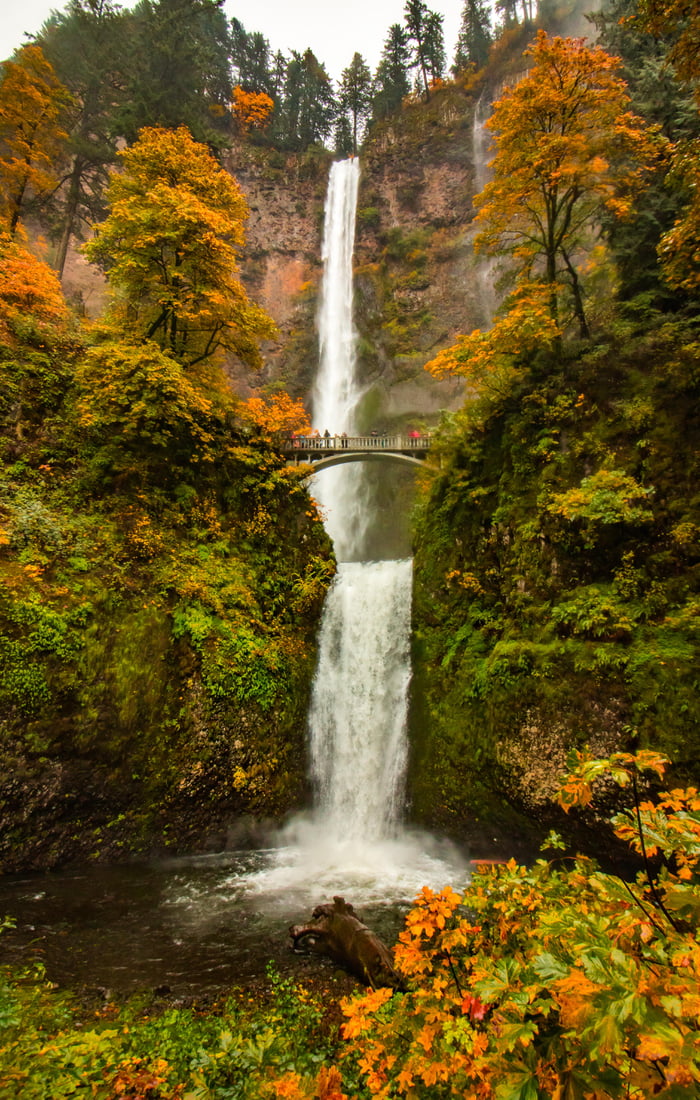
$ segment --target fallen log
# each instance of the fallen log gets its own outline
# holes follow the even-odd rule
[[[313,953],[329,957],[355,975],[359,980],[372,987],[386,986],[401,988],[402,982],[394,967],[390,952],[381,940],[356,917],[354,908],[341,897],[335,896],[332,903],[319,904],[312,912],[312,921],[307,924],[290,926],[290,931],[293,951],[306,954]]]

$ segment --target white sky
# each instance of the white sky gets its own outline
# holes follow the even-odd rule
[[[373,74],[377,66],[390,25],[403,22],[404,0],[295,0],[226,0],[225,9],[228,18],[237,17],[249,32],[260,30],[269,41],[273,51],[280,50],[286,53],[292,49],[302,52],[309,46],[336,81],[350,63],[355,52],[360,52]],[[65,4],[60,0],[0,0],[0,59],[6,59],[23,41],[24,32],[35,33],[52,10],[63,10]],[[443,15],[448,69],[453,60],[464,0],[428,0],[428,8]],[[122,0],[122,7],[131,7],[133,0]]]

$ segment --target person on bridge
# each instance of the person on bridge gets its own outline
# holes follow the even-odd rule
[[[326,429],[323,434],[324,439],[325,443],[325,447],[330,447],[330,441],[331,437],[328,429]]]

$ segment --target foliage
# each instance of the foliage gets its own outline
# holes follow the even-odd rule
[[[527,76],[505,91],[487,124],[495,137],[494,176],[478,197],[479,219],[483,227],[475,244],[485,252],[509,256],[519,279],[545,282],[550,289],[550,310],[554,321],[560,323],[560,298],[563,293],[572,306],[583,336],[588,332],[582,284],[582,257],[592,255],[592,233],[606,210],[621,218],[630,213],[632,197],[656,155],[658,142],[652,129],[628,110],[629,96],[617,72],[620,63],[598,47],[587,47],[582,40],[553,38],[540,31],[535,44],[525,52],[533,62]]]
[[[635,729],[643,744],[656,743],[676,761],[682,783],[694,778],[697,747],[698,558],[697,431],[698,342],[696,322],[651,313],[645,299],[600,331],[593,346],[530,347],[515,325],[499,359],[479,359],[479,349],[499,339],[500,320],[490,334],[469,337],[471,354],[462,362],[457,349],[437,358],[466,375],[470,395],[463,409],[451,415],[433,437],[434,466],[427,473],[416,514],[414,618],[416,634],[415,693],[430,720],[415,721],[414,803],[427,821],[453,826],[487,815],[511,833],[513,807],[543,823],[550,819],[554,772],[571,749],[589,740],[600,753],[629,746]]]
[[[279,440],[283,437],[288,437],[290,433],[309,434],[311,430],[310,420],[302,402],[282,391],[255,394],[242,403],[241,414],[244,419],[248,419],[257,431],[269,438]]]
[[[137,1001],[120,1009],[110,1002],[89,1020],[83,1020],[71,999],[54,991],[40,968],[16,975],[5,970],[0,977],[0,1091],[4,1095],[21,1095],[29,1100],[63,1100],[87,1091],[98,1100],[129,1096],[163,1100],[260,1100],[287,1095],[277,1081],[311,1079],[323,1057],[330,1057],[337,1040],[334,1030],[324,1024],[324,1003],[290,979],[282,977],[270,965],[262,998],[247,998],[239,991],[209,1011],[169,1008]]]
[[[71,98],[38,46],[24,46],[17,54],[16,59],[3,62],[0,89],[0,215],[11,234],[15,233],[18,223],[27,211],[41,203],[57,184],[56,160],[68,135],[64,127],[66,114]]]
[[[469,336],[459,336],[457,344],[443,350],[425,365],[428,372],[438,377],[446,373],[454,373],[465,376],[480,393],[506,393],[516,379],[521,375],[524,364],[538,352],[550,352],[559,346],[561,331],[550,310],[550,289],[546,284],[530,282],[519,287],[508,299],[501,314],[488,331],[474,330]]]
[[[233,90],[233,114],[242,133],[247,134],[253,129],[263,129],[268,125],[274,106],[273,100],[264,92],[249,92],[237,85]]]
[[[237,257],[244,240],[243,223],[249,211],[238,185],[215,161],[207,149],[194,141],[186,129],[145,129],[136,144],[122,152],[123,171],[113,176],[108,193],[111,212],[85,250],[89,259],[102,263],[113,288],[122,296],[115,299],[112,325],[120,337],[155,340],[163,351],[191,365],[226,349],[255,366],[260,362],[257,340],[273,335],[275,326],[263,310],[251,302],[237,276]]]
[[[700,797],[694,789],[662,794],[614,817],[615,833],[647,857],[663,855],[662,869],[653,871],[649,862],[633,884],[602,871],[591,861],[578,856],[569,866],[557,858],[525,867],[514,864],[479,869],[462,896],[447,888],[436,895],[424,888],[408,918],[394,957],[410,989],[402,995],[383,989],[347,1002],[344,1030],[372,1096],[444,1097],[469,1095],[502,1100],[536,1100],[540,1097],[694,1097],[700,1081],[700,1010],[697,933],[700,899],[697,868],[700,855]],[[652,752],[591,761],[581,758],[561,793],[565,807],[591,798],[590,782],[599,777],[626,787],[647,770],[661,775],[666,760]]]

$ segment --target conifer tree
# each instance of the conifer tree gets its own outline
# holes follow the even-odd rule
[[[123,17],[111,0],[71,0],[64,12],[53,14],[42,29],[40,39],[44,52],[74,99],[67,123],[70,132],[67,147],[68,158],[51,216],[53,235],[57,240],[55,267],[60,277],[63,271],[70,241],[74,235],[81,236],[81,225],[99,220],[104,216],[103,194],[107,184],[109,166],[115,162],[118,136],[113,128],[113,117],[121,98],[123,82],[120,77],[120,56],[124,42]]]
[[[372,117],[376,119],[386,117],[398,109],[410,89],[408,74],[410,63],[410,52],[406,30],[398,23],[390,26],[374,81],[374,91],[372,105]]]
[[[230,34],[223,8],[223,0],[140,0],[130,16],[129,50],[126,63],[126,102],[117,119],[117,126],[121,134],[133,143],[141,128],[147,126],[188,127],[195,138],[215,146],[224,143],[212,124],[216,115],[225,115],[231,95],[230,50]]]
[[[423,0],[406,0],[404,12],[408,40],[413,46],[413,61],[419,73],[417,83],[428,100],[430,81],[440,78],[444,72],[445,61],[444,36],[442,27],[443,17],[437,13],[430,11]]]
[[[355,53],[349,67],[343,71],[340,86],[338,100],[339,116],[348,120],[351,141],[349,151],[353,155],[357,153],[359,140],[370,112],[372,99],[372,80],[370,71],[360,53]]]
[[[278,140],[283,147],[301,151],[312,145],[320,145],[331,134],[336,117],[337,107],[331,80],[323,65],[319,63],[311,49],[307,49],[303,54],[293,51],[286,74],[283,101],[279,119]]]
[[[487,60],[490,46],[493,40],[491,22],[491,12],[487,0],[465,0],[454,60],[453,71],[459,73],[469,68],[481,69]]]

